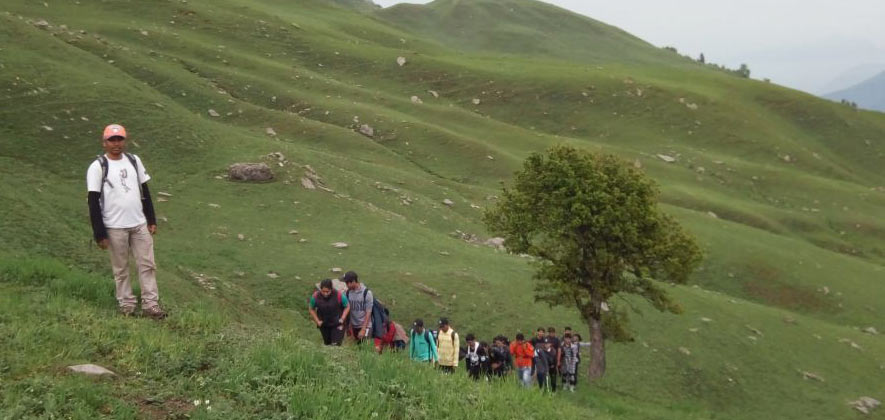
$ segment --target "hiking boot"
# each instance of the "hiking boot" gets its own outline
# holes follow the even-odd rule
[[[160,308],[158,304],[149,308],[142,309],[142,315],[149,317],[156,320],[164,319],[168,314]]]
[[[119,307],[118,306],[118,310],[121,315],[125,317],[130,317],[134,315],[137,308],[133,305],[124,305]]]

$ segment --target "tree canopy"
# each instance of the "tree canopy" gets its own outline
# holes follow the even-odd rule
[[[604,373],[604,347],[597,349],[605,338],[624,339],[630,337],[626,327],[626,313],[610,301],[615,295],[630,294],[641,296],[657,309],[677,313],[682,311],[661,286],[660,281],[684,284],[701,260],[701,253],[693,238],[670,216],[660,211],[657,204],[659,192],[655,184],[640,171],[611,155],[589,153],[569,146],[552,147],[546,154],[536,153],[528,157],[511,186],[505,187],[497,206],[487,211],[484,218],[491,231],[505,238],[505,246],[512,252],[536,256],[536,299],[554,305],[574,306],[591,327],[591,352],[602,364],[600,371],[591,359],[591,376],[598,377]]]

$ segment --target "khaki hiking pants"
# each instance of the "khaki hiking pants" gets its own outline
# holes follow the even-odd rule
[[[116,285],[116,298],[120,306],[136,306],[137,301],[132,291],[129,268],[129,255],[131,251],[138,270],[138,278],[140,283],[142,308],[147,309],[158,305],[158,290],[156,280],[156,268],[154,259],[153,240],[146,224],[131,228],[108,228],[109,243],[109,252]]]

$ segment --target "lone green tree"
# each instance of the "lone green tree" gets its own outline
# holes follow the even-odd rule
[[[701,261],[701,253],[693,238],[683,230],[673,218],[661,212],[657,206],[658,189],[643,173],[613,156],[594,154],[567,146],[554,146],[544,154],[536,153],[527,158],[510,187],[505,187],[497,206],[486,211],[484,219],[490,230],[504,238],[507,249],[515,253],[525,253],[535,257],[536,273],[535,299],[552,305],[562,305],[576,308],[589,327],[591,334],[591,356],[589,372],[591,379],[601,378],[606,370],[605,339],[628,340],[627,311],[611,300],[620,296],[625,308],[631,305],[624,295],[639,295],[658,310],[680,313],[682,308],[671,299],[659,281],[683,284]]]

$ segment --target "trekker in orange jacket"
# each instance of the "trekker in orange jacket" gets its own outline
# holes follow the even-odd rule
[[[516,340],[510,344],[510,352],[514,357],[517,370],[518,379],[524,387],[532,387],[532,367],[534,352],[534,348],[531,343],[525,341],[525,336],[521,333],[516,334]]]

